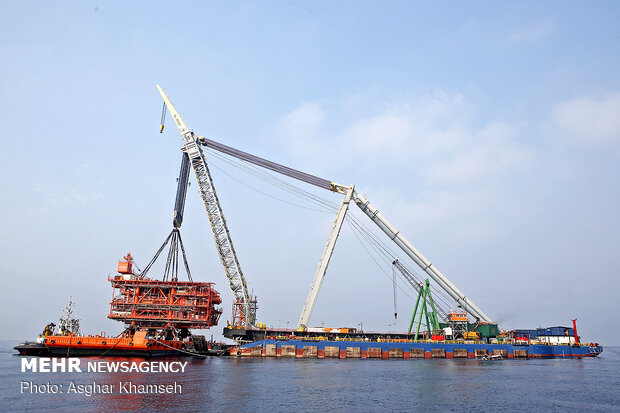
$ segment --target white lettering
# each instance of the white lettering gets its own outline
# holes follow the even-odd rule
[[[26,372],[26,370],[31,370],[32,372],[36,372],[37,370],[37,359],[32,359],[22,358],[21,361],[22,361],[21,366],[21,373]]]
[[[104,384],[102,385],[92,381],[92,384],[77,384],[72,380],[66,393],[82,394],[88,397],[92,396],[93,394],[97,394],[101,393],[106,394],[110,394],[114,392],[114,384]]]
[[[39,359],[39,371],[49,373],[50,371],[50,358],[43,358]]]
[[[22,358],[21,365],[21,372],[29,371],[34,372],[48,373],[65,372],[68,370],[70,372],[82,372],[80,365],[80,358],[51,358],[41,357],[39,358]]]
[[[82,372],[80,365],[81,362],[79,358],[69,358],[68,361],[68,371],[71,372]]]
[[[127,373],[139,372],[144,373],[184,373],[188,362],[122,362],[114,362],[100,361],[98,362],[87,362],[87,366],[86,371],[103,373],[107,372],[118,373],[116,372]],[[71,358],[22,358],[21,365],[21,371],[40,372],[82,372],[80,359],[73,357]]]
[[[20,386],[20,393],[39,394],[50,393],[54,394],[62,392],[61,390],[62,386],[57,384],[52,384],[48,382],[44,384],[34,384],[33,382],[25,381],[21,381]]]
[[[132,383],[128,382],[124,382],[126,383],[120,382],[119,383],[119,393],[130,393],[130,391],[128,390],[128,386]]]
[[[150,363],[145,362],[141,362],[143,363],[140,363],[139,368],[140,372],[147,373],[145,372],[149,372]]]
[[[176,382],[168,385],[162,384],[157,385],[153,384],[135,384],[132,382],[119,382],[119,393],[124,394],[142,394],[157,393],[161,394],[182,393],[182,386]]]
[[[51,360],[52,362],[52,370],[53,372],[57,372],[59,367],[61,372],[65,372],[66,370],[66,359],[62,358],[55,358]]]

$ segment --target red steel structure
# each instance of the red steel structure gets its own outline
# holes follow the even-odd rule
[[[222,311],[215,306],[222,303],[219,293],[214,289],[214,283],[204,282],[158,281],[132,274],[131,261],[131,256],[127,256],[125,262],[119,261],[119,274],[108,278],[113,288],[113,296],[108,317],[137,327],[162,328],[168,327],[206,329],[217,324]]]
[[[113,288],[113,298],[110,305],[110,311],[108,318],[142,327],[161,328],[165,327],[206,329],[217,324],[222,311],[214,306],[222,303],[219,293],[213,288],[213,283],[166,281],[153,280],[146,278],[125,279],[119,275],[109,278]]]

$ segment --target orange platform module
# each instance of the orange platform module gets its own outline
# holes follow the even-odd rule
[[[163,328],[169,325],[179,328],[188,328],[205,329],[217,325],[222,310],[214,307],[222,302],[219,294],[213,287],[213,283],[166,281],[161,281],[142,278],[126,279],[122,276],[115,276],[109,279],[113,288],[113,298],[110,305],[110,311],[108,318],[143,327]]]
[[[133,326],[159,329],[168,327],[206,329],[216,325],[222,312],[216,305],[221,304],[221,298],[219,294],[214,288],[214,284],[206,282],[160,281],[137,275],[133,271],[133,257],[128,253],[124,261],[118,261],[118,275],[108,278],[113,288],[113,296],[110,306],[110,311],[108,318],[120,321]]]
[[[188,328],[205,329],[217,325],[222,310],[215,306],[221,303],[221,296],[213,287],[213,283],[169,281],[161,281],[138,277],[134,275],[129,276],[117,275],[109,278],[113,288],[113,296],[110,306],[109,318],[142,327],[159,328],[170,326],[177,328]]]

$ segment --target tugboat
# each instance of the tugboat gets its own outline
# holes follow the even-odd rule
[[[79,334],[79,319],[73,318],[73,302],[70,300],[66,308],[63,317],[61,317],[57,329],[55,330],[56,326],[53,322],[46,325],[40,335],[36,338],[34,342],[26,341],[15,346],[14,349],[18,351],[20,355],[37,356],[49,356],[52,354],[46,343],[49,336],[61,336],[65,337]]]
[[[47,356],[51,354],[45,345],[46,337],[53,334],[53,330],[56,324],[52,323],[49,323],[44,329],[42,333],[36,338],[34,342],[26,341],[15,346],[14,349],[18,351],[20,355],[37,356]]]
[[[145,328],[135,328],[131,326],[115,337],[110,337],[103,334],[97,335],[52,335],[47,337],[45,345],[51,356],[62,357],[86,357],[90,356],[111,357],[142,357],[147,358],[161,356],[191,356],[198,357],[224,355],[229,346],[222,343],[207,342],[202,335],[192,335],[189,331],[175,328],[171,326],[163,329]]]

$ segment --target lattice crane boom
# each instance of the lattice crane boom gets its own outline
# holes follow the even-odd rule
[[[195,176],[199,193],[203,202],[211,227],[217,250],[235,301],[233,305],[232,325],[239,327],[250,327],[255,324],[257,306],[256,301],[249,294],[245,278],[241,269],[228,227],[220,204],[206,160],[198,141],[199,136],[193,133],[185,123],[164,91],[157,85],[158,90],[162,97],[168,110],[176,124],[184,140],[183,152],[187,155]],[[175,211],[183,211],[175,206]]]

